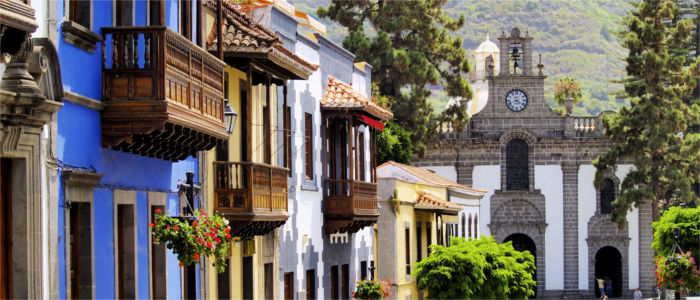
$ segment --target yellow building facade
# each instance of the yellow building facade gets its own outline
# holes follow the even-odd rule
[[[376,251],[378,280],[389,280],[393,283],[391,299],[422,299],[421,291],[417,290],[415,278],[410,275],[416,263],[430,254],[429,246],[435,244],[449,246],[449,236],[457,236],[458,215],[462,209],[462,205],[450,201],[456,190],[468,190],[469,196],[477,200],[485,195],[485,191],[473,189],[457,184],[428,171],[396,163],[390,161],[377,168],[379,205],[381,206],[379,220],[377,224]],[[461,193],[460,197],[468,197]]]

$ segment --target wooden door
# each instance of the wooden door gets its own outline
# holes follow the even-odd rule
[[[342,299],[349,299],[350,292],[349,287],[349,266],[348,264],[344,264],[343,266],[342,264]]]
[[[333,299],[337,299],[339,298],[338,291],[338,267],[337,265],[331,267],[331,277],[330,275],[331,281],[331,298]]]
[[[243,295],[243,299],[252,299],[253,297],[253,256],[244,256],[242,263],[243,266],[242,271],[242,281]]]
[[[289,272],[284,274],[284,299],[287,300],[291,300],[295,298],[293,298],[294,290],[294,274],[293,272]]]
[[[0,161],[0,299],[7,299],[12,298],[12,274],[11,269],[12,255],[11,250],[12,246],[11,219],[11,199],[12,167],[11,160],[3,157]]]
[[[306,271],[306,286],[307,300],[315,300],[316,298],[316,294],[315,279],[316,281],[315,269],[311,269]]]

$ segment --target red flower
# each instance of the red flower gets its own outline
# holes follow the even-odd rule
[[[220,228],[220,224],[218,223],[216,223],[216,227],[219,228]]]
[[[194,260],[199,260],[200,257],[198,253],[195,253],[194,258]]]
[[[193,227],[197,227],[198,225],[197,221],[193,221],[193,225],[192,223]]]
[[[211,248],[212,247],[212,243],[208,241],[207,243],[207,247]]]
[[[172,227],[169,225],[167,225],[166,228],[169,229]]]
[[[174,227],[174,230],[178,231],[179,229],[179,228],[176,224]]]
[[[225,229],[225,233],[229,233],[230,229],[231,228],[227,227]]]
[[[154,223],[150,223],[150,225],[153,229],[154,228],[156,227]]]
[[[179,263],[179,266],[182,267],[183,267],[183,265],[180,261]]]
[[[231,239],[231,235],[228,233],[226,233],[226,237],[225,235],[226,239]]]
[[[161,209],[155,209],[155,213],[160,214],[161,213]]]

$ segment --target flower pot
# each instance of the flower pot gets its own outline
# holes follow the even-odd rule
[[[574,104],[574,99],[570,97],[565,100],[565,104],[566,114],[568,115],[572,115],[572,111]]]

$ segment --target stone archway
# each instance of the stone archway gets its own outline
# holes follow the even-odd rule
[[[614,247],[610,246],[605,246],[597,251],[595,255],[595,267],[594,265],[595,278],[610,278],[612,281],[612,297],[621,297],[623,294],[622,286],[623,280],[623,273],[622,268],[623,266],[621,253]],[[600,297],[600,293],[598,287],[594,286],[596,297]]]
[[[528,236],[524,234],[520,233],[514,233],[505,238],[502,242],[511,242],[514,249],[518,251],[523,251],[528,250],[534,257],[534,262],[537,267],[537,251],[535,242]],[[533,271],[532,277],[536,282],[537,274],[537,268]],[[535,294],[532,298],[537,298],[537,283],[535,289]]]

